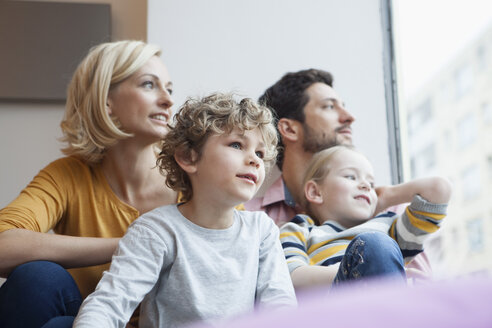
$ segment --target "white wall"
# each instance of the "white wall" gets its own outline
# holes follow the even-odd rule
[[[7,102],[0,100],[0,208],[5,206],[18,195],[21,190],[43,166],[62,155],[59,150],[61,145],[56,139],[61,136],[59,125],[63,115],[64,104],[48,103],[37,103]],[[111,3],[112,27],[113,40],[128,39],[146,39],[147,27],[147,0],[64,0],[64,2],[95,3]]]
[[[178,1],[164,0],[148,0],[148,41],[159,44],[163,49],[163,58],[168,67],[175,86],[176,110],[188,95],[203,95],[213,91],[235,91],[255,99],[268,87],[280,78],[284,73],[312,67],[324,69],[333,73],[335,78],[334,87],[344,99],[348,109],[358,118],[354,124],[354,143],[375,163],[377,183],[391,183],[390,175],[383,66],[383,43],[380,4],[380,0],[312,0],[308,1],[288,0],[182,0]]]

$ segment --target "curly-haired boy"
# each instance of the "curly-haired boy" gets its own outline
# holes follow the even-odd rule
[[[276,155],[277,136],[271,112],[247,98],[237,102],[231,94],[213,94],[205,98],[188,100],[176,115],[174,124],[167,135],[158,162],[161,172],[166,174],[166,183],[173,189],[181,192],[185,201],[177,205],[165,206],[144,214],[130,226],[113,258],[110,271],[105,274],[95,291],[83,304],[73,327],[90,327],[124,326],[135,308],[143,300],[140,319],[140,327],[178,326],[197,320],[211,321],[251,311],[255,305],[280,306],[297,304],[280,242],[278,230],[273,221],[262,212],[237,211],[234,207],[252,198],[265,178],[265,166],[271,165]]]

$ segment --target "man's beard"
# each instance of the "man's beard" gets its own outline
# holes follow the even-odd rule
[[[316,132],[306,124],[303,124],[304,136],[303,147],[304,151],[309,152],[315,153],[325,149],[333,147],[339,145],[344,144],[343,142],[337,139],[338,132],[347,126],[338,127],[334,132],[332,136],[330,136],[324,133],[318,133]]]

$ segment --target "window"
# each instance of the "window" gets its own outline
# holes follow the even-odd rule
[[[471,200],[479,196],[481,188],[480,172],[479,168],[480,167],[476,164],[469,167],[463,171],[462,175],[462,179],[463,197],[465,201]]]
[[[477,55],[478,65],[479,69],[486,69],[487,65],[487,60],[486,56],[487,52],[485,47],[486,46],[482,45],[478,47],[477,51]]]
[[[492,81],[491,77],[492,61],[492,1],[392,0],[394,16],[395,61],[399,88],[400,118],[408,120],[402,123],[408,130],[408,136],[402,136],[401,151],[403,159],[408,161],[403,167],[405,180],[430,175],[442,175],[454,181],[453,194],[443,228],[440,232],[443,242],[442,259],[431,258],[431,266],[442,268],[451,276],[469,275],[471,271],[492,273],[492,237],[492,203],[489,195],[492,191],[492,152],[490,146],[492,127]],[[477,210],[488,211],[489,217],[481,216]],[[430,249],[439,245],[429,242]],[[435,23],[439,16],[439,24]]]
[[[459,69],[455,72],[456,94],[456,99],[460,99],[470,91],[473,85],[473,71],[471,66],[469,65],[465,65]]]
[[[492,108],[488,102],[484,102],[486,103],[482,103],[481,109],[482,113],[483,121],[484,123],[488,124],[492,123]]]
[[[477,132],[476,115],[473,113],[468,114],[468,115],[458,122],[457,134],[458,136],[458,143],[460,148],[464,148],[469,146],[475,142],[477,136]]]
[[[415,178],[430,175],[435,167],[436,163],[435,144],[431,143],[426,147],[415,156],[411,159],[411,163],[412,177]]]
[[[431,120],[432,116],[432,107],[431,100],[432,99],[428,98],[420,105],[413,111],[408,115],[409,134],[412,135],[416,134],[422,127],[424,125]]]
[[[492,155],[489,155],[487,159],[487,169],[489,177],[489,180],[492,181]]]
[[[483,251],[484,247],[483,226],[483,222],[482,218],[476,218],[467,222],[466,226],[468,243],[469,244],[469,248],[471,252],[479,252]]]

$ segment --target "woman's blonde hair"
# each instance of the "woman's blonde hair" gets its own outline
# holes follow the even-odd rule
[[[110,89],[130,76],[138,70],[153,56],[160,56],[161,52],[159,47],[140,41],[120,41],[101,44],[92,48],[76,69],[67,90],[67,98],[65,114],[60,126],[64,134],[61,140],[68,145],[62,149],[64,154],[78,156],[90,163],[98,163],[102,158],[107,148],[114,145],[117,141],[132,136],[120,129],[120,125],[116,118],[109,115],[106,108],[107,100]]]
[[[307,200],[305,196],[304,191],[306,185],[309,181],[313,181],[317,183],[323,180],[327,176],[330,171],[330,162],[333,158],[335,154],[343,150],[347,150],[356,151],[352,146],[346,145],[339,145],[337,146],[331,147],[318,152],[314,154],[309,164],[304,176],[303,181],[303,188],[302,207],[306,210],[307,214],[311,216],[314,221],[317,222],[317,219],[313,217],[312,212],[310,208],[310,204]]]
[[[276,157],[278,139],[274,119],[270,110],[266,107],[260,105],[247,97],[237,102],[232,94],[215,93],[201,99],[189,98],[174,117],[174,121],[163,141],[163,146],[157,162],[162,174],[166,176],[166,184],[171,188],[182,193],[184,201],[190,200],[193,194],[190,180],[187,174],[175,160],[175,155],[178,151],[183,157],[192,160],[192,151],[197,155],[196,162],[200,159],[204,145],[210,135],[229,133],[236,128],[242,131],[259,129],[265,145],[264,161],[266,170],[270,168]]]

